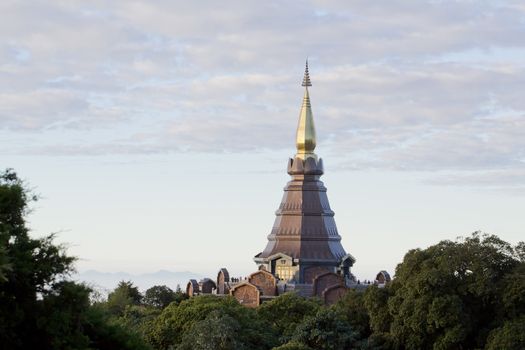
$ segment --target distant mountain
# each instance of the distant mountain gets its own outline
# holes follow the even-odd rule
[[[85,282],[102,292],[106,292],[115,288],[120,281],[131,281],[135,285],[139,287],[139,290],[144,291],[149,288],[156,285],[165,285],[175,290],[178,284],[184,290],[189,279],[200,279],[204,277],[199,274],[188,271],[176,272],[164,270],[160,270],[152,273],[136,274],[132,274],[124,272],[117,272],[113,273],[94,270],[88,270],[86,271],[80,272],[72,276],[75,281]]]

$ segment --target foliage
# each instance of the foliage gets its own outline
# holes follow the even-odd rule
[[[113,323],[119,325],[123,328],[128,330],[138,335],[144,339],[149,333],[152,326],[156,318],[157,318],[161,311],[156,308],[149,307],[141,305],[127,305],[124,309],[124,311],[122,315],[116,318],[113,318]]]
[[[42,299],[42,311],[38,320],[39,329],[43,330],[44,340],[38,348],[43,349],[109,349],[145,350],[150,349],[140,337],[131,332],[129,327],[125,327],[111,322],[109,314],[97,307],[91,307],[89,300],[90,289],[83,285],[79,285],[73,282],[63,281],[54,286],[53,290]]]
[[[90,338],[90,348],[100,350],[112,350],[116,349],[135,350],[150,350],[151,348],[140,336],[116,323],[111,321],[111,315],[107,313],[106,309],[99,306],[98,304],[87,309],[86,322],[83,326],[84,333]],[[70,348],[77,348],[75,345]]]
[[[172,302],[176,302],[177,304],[184,300],[188,298],[188,296],[180,290],[174,291],[168,287],[164,285],[160,286],[154,286],[145,291],[143,303],[146,305],[162,309],[169,305]]]
[[[278,347],[273,348],[272,350],[313,350],[312,348],[302,343],[295,341],[291,341],[289,342],[284,344]]]
[[[0,342],[5,348],[18,349],[30,344],[42,346],[39,340],[43,337],[42,330],[38,329],[36,321],[39,317],[40,306],[36,295],[48,293],[56,281],[71,272],[74,258],[67,256],[62,246],[53,244],[53,235],[37,239],[30,238],[25,222],[25,216],[28,211],[28,202],[37,199],[26,190],[23,183],[12,170],[7,169],[0,177],[0,244],[1,250],[0,257],[2,281],[0,283]],[[34,335],[29,338],[26,334]]]
[[[385,339],[392,341],[394,346],[409,349],[479,348],[484,346],[488,334],[498,321],[496,317],[502,308],[501,285],[504,285],[506,273],[517,268],[520,263],[517,250],[497,237],[476,233],[471,236],[455,242],[443,241],[424,250],[418,249],[409,251],[405,256],[404,261],[396,268],[396,278],[384,289],[370,288],[365,295],[365,303],[369,311],[372,329]],[[511,304],[515,304],[518,297],[515,292],[508,292],[515,296],[509,298]]]
[[[525,315],[525,262],[522,262],[505,276],[501,285],[502,308],[501,309],[500,317],[509,318],[519,317]]]
[[[241,305],[232,297],[220,297],[208,295],[209,296],[197,296],[184,301],[178,305],[173,303],[164,309],[161,314],[156,320],[147,338],[154,347],[160,349],[167,349],[171,346],[178,346],[182,341],[184,335],[191,331],[194,326],[200,321],[204,320],[211,314],[215,312],[222,316],[227,316],[232,318],[238,323],[242,330],[237,336],[239,343],[250,349],[269,349],[276,344],[276,335],[272,332],[269,324],[258,318],[255,310],[247,308]]]
[[[491,331],[485,349],[490,350],[524,349],[525,349],[525,314],[519,318],[510,321],[506,321],[502,326]]]
[[[360,338],[368,338],[371,333],[370,324],[370,318],[368,314],[368,311],[364,302],[364,293],[351,288],[339,302],[334,305],[334,309],[346,317],[347,322],[348,322],[353,330],[357,332]]]
[[[206,318],[196,323],[188,332],[183,335],[181,343],[176,350],[206,350],[210,349],[221,350],[228,350],[233,349],[240,350],[249,349],[239,339],[239,335],[244,331],[236,320],[230,316],[226,315],[221,315],[216,309]]]
[[[5,282],[7,281],[7,277],[6,275],[7,271],[11,270],[11,266],[8,261],[8,256],[5,248],[1,246],[0,247],[0,283]]]
[[[71,282],[64,281],[56,284],[50,292],[43,298],[41,307],[43,311],[39,314],[38,323],[38,327],[44,331],[43,333],[47,339],[44,343],[48,344],[51,349],[62,349],[72,345],[78,348],[87,348],[91,340],[83,332],[82,325],[87,324],[87,315],[86,311],[89,307],[89,296],[90,290],[88,287]]]
[[[356,332],[352,329],[344,316],[330,308],[321,308],[315,316],[307,317],[298,325],[292,337],[292,340],[306,345],[312,348],[320,350],[335,350],[352,348],[356,340]]]
[[[309,299],[298,296],[296,293],[290,292],[291,293],[286,293],[270,301],[263,303],[257,310],[260,317],[271,324],[279,336],[281,342],[287,342],[295,331],[297,326],[305,317],[314,316],[321,306],[320,301],[315,299]]]
[[[392,343],[392,338],[390,332],[390,325],[393,320],[388,308],[388,300],[391,295],[390,288],[379,288],[373,285],[367,288],[363,296],[364,304],[368,312],[370,329],[373,332],[369,338],[369,343],[378,344],[376,343],[383,344],[385,349],[392,347],[386,345]]]
[[[122,315],[126,307],[130,305],[140,305],[142,298],[142,296],[137,287],[133,285],[132,281],[120,281],[118,285],[108,296],[107,309],[113,314],[118,315]]]

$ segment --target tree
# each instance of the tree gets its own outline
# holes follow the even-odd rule
[[[334,305],[334,309],[346,317],[346,319],[352,328],[354,330],[359,334],[359,338],[368,338],[371,333],[370,324],[370,318],[364,302],[364,293],[351,288],[340,301]]]
[[[485,349],[490,350],[524,349],[525,349],[525,314],[522,317],[514,319],[510,321],[506,321],[502,326],[491,331]]]
[[[373,288],[366,292],[365,300],[374,332],[387,332],[394,346],[414,349],[483,348],[490,331],[504,320],[505,316],[497,317],[504,308],[501,290],[508,272],[516,269],[520,263],[518,249],[494,236],[475,233],[471,236],[457,241],[443,241],[424,250],[416,249],[408,252],[396,270],[396,278],[384,289]],[[519,299],[519,293],[511,292],[515,297],[508,297],[513,306]]]
[[[369,344],[380,344],[380,348],[388,349],[393,347],[390,331],[390,326],[392,322],[392,316],[389,311],[388,305],[388,301],[391,295],[391,291],[390,288],[379,288],[373,285],[367,288],[363,296],[364,306],[367,308],[369,317],[369,326],[372,332],[368,340]]]
[[[505,276],[501,285],[502,305],[500,316],[502,318],[517,318],[525,315],[525,262],[522,262]]]
[[[108,300],[107,304],[108,310],[112,313],[116,315],[122,315],[127,305],[140,305],[142,298],[142,296],[137,287],[133,285],[132,281],[120,281],[118,285],[108,296]]]
[[[278,347],[273,348],[272,350],[313,350],[312,348],[302,343],[295,341],[291,341]]]
[[[7,281],[7,277],[6,275],[7,271],[11,270],[11,266],[8,261],[8,256],[5,248],[0,246],[0,283],[5,282]]]
[[[334,350],[355,348],[355,343],[357,338],[357,334],[351,327],[344,316],[335,311],[331,308],[321,308],[315,316],[306,317],[297,327],[292,337],[292,341],[297,342],[318,350]]]
[[[78,348],[88,348],[90,340],[83,332],[82,325],[87,322],[87,315],[86,311],[89,307],[89,299],[90,289],[86,286],[67,281],[63,281],[56,284],[52,290],[46,294],[46,297],[42,299],[41,312],[38,319],[38,327],[43,330],[47,339],[44,343],[48,344],[51,349],[62,349],[72,345]]]
[[[13,170],[9,169],[0,175],[0,222],[1,272],[2,280],[0,284],[0,343],[3,347],[13,349],[33,347],[42,347],[42,340],[45,336],[37,325],[38,314],[40,305],[36,296],[48,293],[56,281],[68,275],[73,269],[74,258],[67,255],[63,246],[53,244],[53,234],[39,239],[30,238],[25,222],[25,216],[28,211],[28,202],[38,199],[26,190],[23,183]]]
[[[171,302],[175,302],[179,303],[183,300],[187,299],[187,295],[186,295],[180,291],[175,292],[167,286],[163,285],[161,286],[154,286],[146,290],[144,297],[144,304],[149,306],[158,308],[162,309],[169,305]]]
[[[274,330],[279,336],[280,342],[285,343],[290,339],[299,323],[306,317],[315,315],[321,306],[321,304],[319,300],[300,297],[296,293],[290,292],[291,293],[286,293],[270,301],[263,303],[257,310],[258,315],[273,326]]]
[[[249,349],[240,340],[239,333],[243,332],[239,323],[233,317],[226,315],[221,315],[216,309],[206,318],[194,324],[192,328],[183,335],[181,343],[176,350],[206,350],[210,349],[219,350],[227,350],[234,349],[238,350]]]
[[[94,305],[87,310],[86,321],[82,326],[84,333],[89,337],[90,343],[89,349],[106,350],[122,349],[131,350],[151,350],[151,347],[137,334],[129,329],[122,327],[122,325],[114,321],[112,315],[108,314],[107,310],[100,305]],[[69,348],[74,349],[79,348],[73,344]]]
[[[138,335],[143,339],[145,339],[153,325],[156,319],[160,313],[159,309],[141,305],[127,305],[124,309],[123,314],[118,317],[112,317],[112,323],[119,325],[123,328]]]
[[[237,333],[237,341],[250,349],[269,349],[277,345],[276,336],[269,324],[258,318],[255,310],[247,308],[241,305],[232,297],[220,297],[209,295],[197,296],[184,301],[179,304],[173,303],[166,307],[155,321],[147,337],[148,341],[156,348],[161,349],[168,349],[171,347],[177,347],[182,341],[185,334],[188,334],[197,323],[204,320],[211,314],[215,312],[222,317],[226,316],[230,317],[238,323],[242,332]]]

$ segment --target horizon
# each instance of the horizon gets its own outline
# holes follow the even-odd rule
[[[360,280],[371,279],[382,269],[393,275],[408,249],[422,248],[477,231],[492,233],[513,244],[524,238],[525,219],[525,100],[521,97],[525,79],[524,5],[512,0],[487,3],[443,2],[412,3],[385,1],[373,6],[364,2],[246,3],[242,2],[208,3],[209,12],[192,3],[52,3],[43,1],[28,4],[4,3],[0,7],[6,18],[0,26],[0,167],[14,169],[42,198],[33,205],[28,222],[35,237],[58,231],[57,241],[69,245],[68,253],[78,257],[77,270],[138,274],[157,271],[187,271],[214,278],[222,266],[235,275],[245,275],[257,270],[252,258],[265,247],[286,182],[286,161],[295,154],[294,138],[302,97],[301,79],[307,56],[313,86],[309,89],[318,138],[317,153],[325,165],[324,181],[344,248],[357,259],[352,271]]]

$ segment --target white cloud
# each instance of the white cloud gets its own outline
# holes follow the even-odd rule
[[[301,97],[302,59],[310,54],[313,86],[311,95],[322,147],[327,152],[344,149],[345,157],[338,157],[341,167],[468,171],[523,168],[525,103],[521,92],[525,82],[525,64],[516,57],[525,53],[524,33],[525,9],[519,1],[436,1],[426,2],[386,1],[372,2],[310,1],[289,3],[232,1],[203,3],[162,1],[104,2],[37,1],[29,3],[6,1],[0,7],[5,16],[0,24],[0,128],[12,138],[26,139],[28,132],[37,135],[34,142],[22,142],[17,148],[0,147],[4,152],[62,154],[155,153],[188,151],[211,152],[223,151],[242,152],[256,148],[275,149],[290,146]]]

